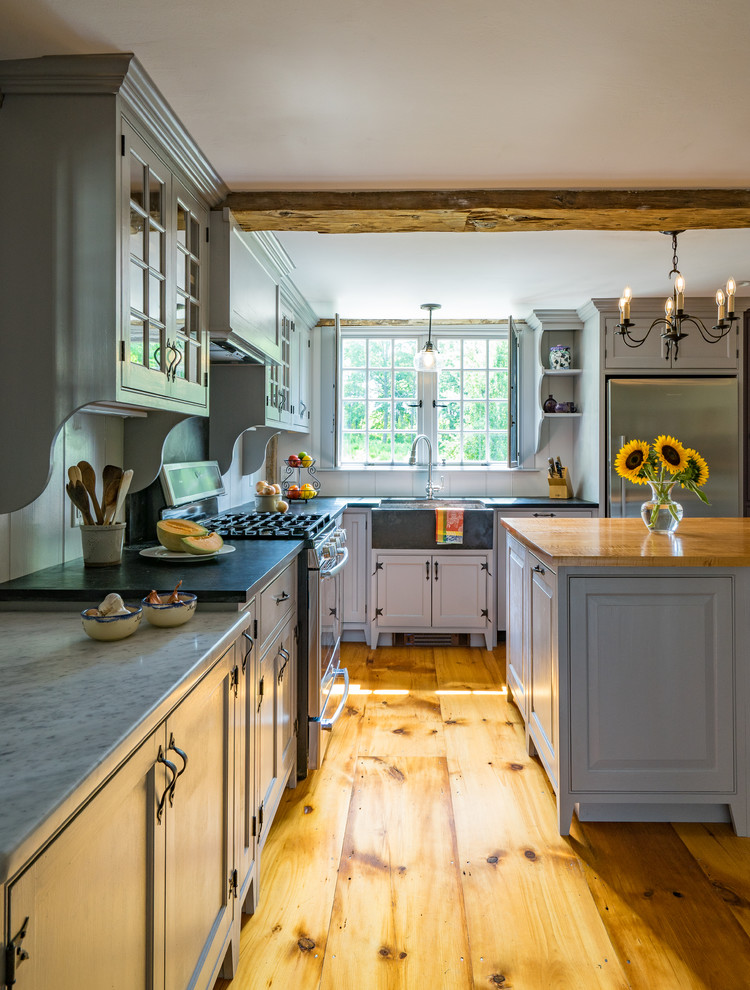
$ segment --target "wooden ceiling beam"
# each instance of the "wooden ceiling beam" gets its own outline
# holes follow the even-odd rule
[[[257,191],[230,193],[222,205],[230,209],[243,230],[304,230],[333,233],[430,231],[434,232],[489,232],[572,230],[616,230],[653,231],[750,227],[750,189],[568,190],[511,190]]]

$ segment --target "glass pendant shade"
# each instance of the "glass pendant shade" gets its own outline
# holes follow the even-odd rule
[[[414,358],[413,363],[414,367],[417,371],[430,373],[439,371],[441,359],[438,349],[431,339],[432,317],[433,310],[441,308],[440,304],[428,303],[421,306],[422,309],[428,309],[430,314],[429,321],[428,339],[423,348],[418,351]]]

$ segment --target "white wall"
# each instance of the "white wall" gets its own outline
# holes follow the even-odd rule
[[[74,509],[65,491],[68,467],[82,460],[90,461],[100,479],[104,464],[123,465],[123,420],[118,417],[79,412],[68,420],[60,432],[54,446],[52,475],[44,492],[30,505],[9,514],[0,515],[0,581],[9,580],[42,568],[65,562],[82,556],[80,535],[74,517]]]

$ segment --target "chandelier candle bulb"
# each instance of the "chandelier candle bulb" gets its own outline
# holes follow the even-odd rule
[[[720,289],[718,289],[715,298],[716,300],[718,313],[717,314],[719,323],[724,320],[726,313],[724,292]]]
[[[666,318],[668,323],[671,324],[672,320],[672,316],[674,308],[674,301],[672,297],[668,297],[665,301],[665,312]]]
[[[730,316],[734,314],[734,300],[736,289],[736,282],[731,276],[726,283],[727,305],[727,311]]]
[[[676,304],[676,308],[677,312],[682,312],[684,305],[684,298],[685,280],[682,275],[678,275],[675,282]]]

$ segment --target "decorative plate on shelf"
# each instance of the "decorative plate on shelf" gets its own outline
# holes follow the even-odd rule
[[[233,546],[224,544],[217,552],[209,554],[193,554],[185,552],[178,552],[169,550],[164,547],[160,546],[151,547],[140,551],[139,555],[149,558],[166,561],[173,563],[178,561],[183,563],[196,562],[202,560],[211,559],[234,552],[236,548]]]

